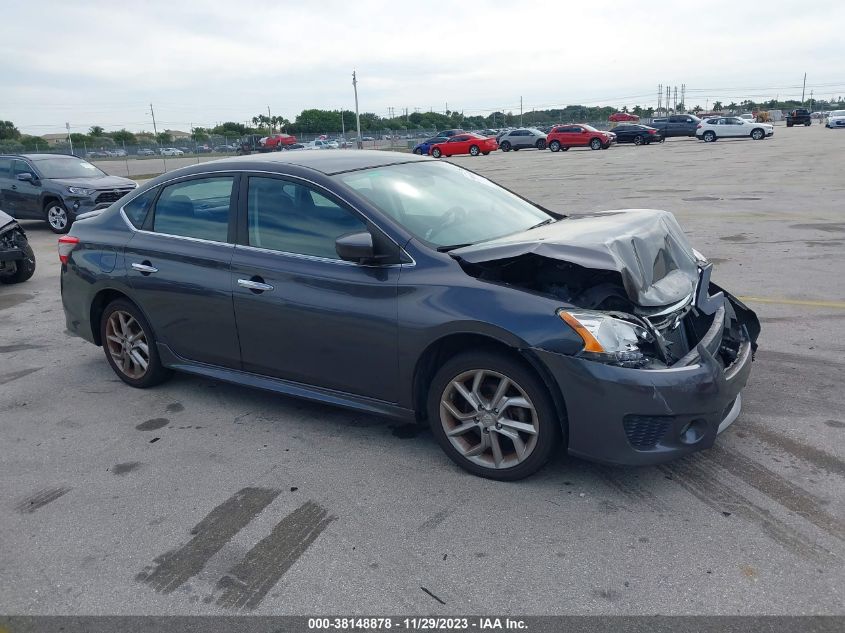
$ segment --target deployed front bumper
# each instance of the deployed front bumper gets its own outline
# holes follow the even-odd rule
[[[740,392],[746,384],[751,370],[754,343],[747,337],[741,343],[735,360],[727,368],[717,359],[726,318],[733,313],[730,299],[724,298],[725,305],[720,307],[708,332],[686,357],[671,367],[663,369],[630,369],[537,349],[533,350],[560,386],[566,405],[569,453],[600,462],[631,465],[644,465],[660,463],[712,446],[718,434],[735,420],[741,408]]]

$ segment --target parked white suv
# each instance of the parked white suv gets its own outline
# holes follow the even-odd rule
[[[696,137],[706,142],[713,142],[720,138],[750,138],[756,140],[762,140],[773,135],[775,129],[771,124],[748,121],[738,117],[712,117],[704,120],[699,123],[696,130]]]
[[[185,155],[183,151],[177,148],[171,148],[161,148],[159,153],[163,156],[180,156]]]
[[[546,148],[546,141],[547,135],[541,131],[533,128],[522,128],[509,131],[498,138],[499,148],[506,153],[512,149],[516,150],[524,148],[536,148],[542,150]]]

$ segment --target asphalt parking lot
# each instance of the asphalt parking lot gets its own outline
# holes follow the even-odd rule
[[[56,238],[42,223],[24,222],[39,261],[35,277],[24,285],[0,287],[0,611],[9,614],[404,614],[844,614],[845,556],[845,360],[845,180],[845,134],[820,127],[779,128],[772,140],[705,143],[680,138],[650,147],[618,146],[606,151],[574,150],[555,154],[530,150],[454,159],[551,208],[574,213],[597,209],[644,207],[673,210],[695,246],[715,263],[714,280],[747,300],[761,317],[763,332],[741,416],[711,450],[666,466],[635,469],[599,466],[562,456],[536,476],[516,484],[477,479],[451,464],[427,432],[386,420],[187,376],[143,392],[119,383],[97,347],[66,335],[59,293]]]

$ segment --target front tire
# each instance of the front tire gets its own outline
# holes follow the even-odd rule
[[[557,140],[553,140],[549,145],[549,149],[553,152],[557,152],[561,150],[561,145],[559,141]]]
[[[413,150],[413,153],[417,155],[423,155],[423,153],[421,149],[419,148],[417,148]]]
[[[66,208],[62,202],[55,200],[51,200],[46,203],[44,207],[44,218],[51,230],[57,234],[64,234],[68,232],[72,223],[70,217]]]
[[[100,323],[100,337],[108,363],[123,382],[135,388],[148,388],[164,382],[171,377],[172,371],[161,364],[154,335],[152,329],[142,313],[134,304],[124,299],[117,299],[109,304],[104,311]]]
[[[503,152],[507,152],[511,150],[511,145],[509,141],[504,141],[504,142],[500,144],[500,148]]]
[[[483,155],[486,156],[490,154],[490,151],[486,151],[482,152]]]
[[[16,261],[16,268],[14,273],[0,275],[0,283],[5,284],[13,284],[25,282],[32,277],[36,268],[36,263],[34,251],[27,241],[23,249],[25,257]]]
[[[752,130],[751,137],[753,140],[761,140],[765,138],[765,134],[764,130],[763,130],[759,128]]]
[[[716,138],[716,134],[712,131],[706,131],[703,135],[702,137],[704,141],[709,143],[711,142],[715,142]]]
[[[593,138],[595,139],[592,139],[589,145],[592,150],[598,150],[602,148],[602,142],[597,138]]]
[[[537,141],[535,145],[536,149],[540,150],[544,150],[546,146],[546,141],[542,139],[541,139]]]
[[[479,147],[477,145],[473,145],[469,148],[469,152],[471,156],[476,157],[479,155],[480,151]]]
[[[644,141],[644,140],[643,136],[638,135],[633,138],[633,144],[637,146],[642,145]]]
[[[515,358],[493,351],[474,351],[457,355],[445,363],[433,378],[429,388],[427,411],[433,434],[448,457],[458,465],[473,474],[491,479],[511,481],[526,477],[537,471],[549,460],[561,437],[561,429],[554,403],[545,385],[530,368]]]
[[[435,158],[439,158],[442,156],[442,152],[439,148],[435,148],[431,150],[431,155]]]

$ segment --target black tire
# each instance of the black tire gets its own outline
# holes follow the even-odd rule
[[[23,249],[25,254],[24,258],[15,262],[16,267],[15,272],[0,275],[0,283],[5,284],[13,284],[25,282],[32,277],[36,268],[36,262],[34,252],[30,245],[26,242]]]
[[[545,150],[546,145],[546,141],[542,139],[539,139],[535,144],[536,149],[541,150]]]
[[[507,152],[511,150],[511,145],[509,141],[505,141],[500,144],[500,148],[503,152]]]
[[[706,142],[715,142],[717,138],[715,133],[712,131],[708,130],[703,134],[702,139]]]
[[[43,206],[44,219],[47,223],[50,230],[57,234],[66,234],[69,230],[72,224],[72,220],[65,205],[60,200],[48,200]]]
[[[440,158],[442,155],[442,151],[438,148],[433,148],[431,151],[431,155],[435,158]]]
[[[558,140],[554,140],[549,143],[548,148],[553,152],[557,152],[561,150],[561,145],[559,141]]]
[[[161,364],[153,331],[143,314],[133,303],[125,299],[116,299],[105,308],[99,324],[101,341],[107,361],[119,378],[128,385],[137,388],[148,388],[159,384],[169,379],[173,372]],[[136,377],[131,377],[125,373],[123,369],[118,367],[110,351],[107,330],[107,325],[111,316],[117,312],[121,312],[131,316],[143,331],[148,350],[148,365],[143,375]]]
[[[479,147],[477,145],[473,145],[469,148],[469,152],[471,156],[476,157],[479,155],[480,151]]]
[[[520,151],[518,150],[522,148],[517,147],[513,147],[513,149],[512,147],[513,151]]]
[[[763,140],[765,137],[765,131],[760,128],[756,128],[752,130],[750,135],[752,139],[757,140]]]
[[[786,126],[789,128],[789,127],[793,127],[793,123],[788,121],[787,122]]]
[[[561,146],[561,151],[568,151],[569,147],[567,146]]]
[[[419,148],[417,148],[413,150],[413,153],[417,155],[423,155],[423,153],[421,149]]]
[[[811,121],[807,121],[806,123],[805,121],[805,126],[809,127],[810,125],[811,127]]]
[[[633,138],[633,144],[638,146],[643,144],[644,143],[644,139],[642,135],[638,135]]]
[[[589,147],[593,150],[598,150],[602,148],[602,144],[601,140],[597,138],[593,138],[590,142]]]
[[[536,472],[546,464],[559,444],[562,436],[561,427],[553,400],[544,383],[529,366],[517,359],[496,351],[479,350],[460,354],[447,361],[436,374],[430,383],[427,401],[427,413],[433,434],[443,450],[452,461],[472,474],[496,480],[512,481],[524,478]],[[447,435],[441,416],[441,399],[453,380],[464,373],[479,369],[501,374],[519,386],[533,405],[536,419],[536,440],[530,454],[523,460],[510,467],[498,468],[485,466],[472,461],[455,448]],[[479,423],[478,428],[468,431],[478,439],[483,438],[483,424]]]

